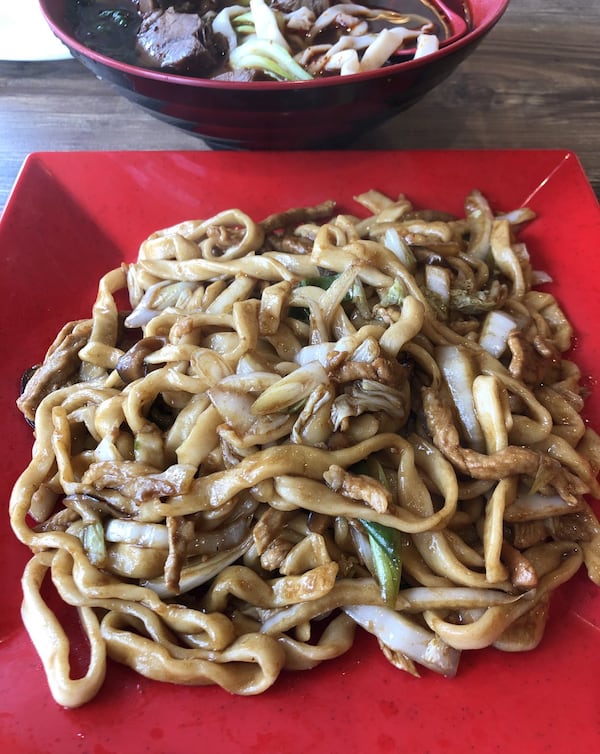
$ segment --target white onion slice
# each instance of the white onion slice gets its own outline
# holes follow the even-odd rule
[[[436,358],[441,371],[447,384],[457,410],[459,418],[472,448],[479,452],[485,452],[485,440],[475,410],[472,389],[475,373],[473,366],[468,355],[459,346],[449,345],[436,348]]]
[[[479,343],[486,351],[496,358],[500,357],[506,349],[508,336],[513,330],[517,329],[517,322],[505,312],[494,310],[487,314],[482,327]]]
[[[376,636],[386,646],[393,650],[404,654],[414,661],[440,674],[451,677],[456,674],[461,652],[450,647],[432,632],[416,624],[396,611],[384,607],[365,605],[352,605],[343,608],[344,612],[363,628]]]

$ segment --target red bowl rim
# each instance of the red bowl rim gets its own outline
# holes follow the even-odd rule
[[[380,78],[392,77],[402,71],[415,71],[428,65],[433,59],[440,60],[474,42],[487,33],[500,19],[508,7],[510,0],[498,0],[496,9],[481,23],[456,40],[443,47],[432,56],[402,62],[371,71],[347,75],[293,82],[279,81],[241,82],[207,79],[164,73],[122,62],[91,50],[64,31],[48,7],[48,0],[39,0],[42,14],[55,35],[68,47],[71,52],[129,76],[134,76],[163,83],[169,83],[198,88],[256,91],[277,89],[289,91],[298,89],[325,88],[362,82]]]

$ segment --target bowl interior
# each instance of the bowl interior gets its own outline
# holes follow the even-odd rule
[[[181,84],[185,86],[217,87],[261,89],[267,87],[275,87],[280,90],[285,87],[329,87],[338,84],[341,77],[335,76],[300,82],[272,81],[241,82],[225,82],[204,78],[167,73],[123,62],[97,52],[87,47],[75,38],[73,28],[65,14],[66,0],[39,0],[42,12],[53,31],[62,42],[66,44],[76,57],[95,61],[110,68],[129,74],[155,80]],[[433,55],[417,60],[408,60],[393,64],[382,69],[354,74],[351,79],[370,79],[382,76],[393,76],[404,70],[427,67],[436,59],[450,54],[465,47],[472,47],[491,29],[504,13],[510,0],[443,0],[449,9],[466,18],[470,29],[464,34],[458,36]],[[369,2],[365,4],[401,11],[407,4],[402,0],[381,0],[381,2]]]

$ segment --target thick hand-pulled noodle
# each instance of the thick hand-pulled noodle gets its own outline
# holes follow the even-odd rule
[[[394,200],[371,190],[356,199],[370,216],[338,215],[333,203],[276,214],[258,223],[239,210],[227,210],[207,220],[186,222],[152,234],[141,246],[137,260],[103,276],[91,318],[66,325],[27,384],[18,406],[36,426],[32,461],[15,485],[9,509],[14,532],[34,553],[24,573],[23,618],[43,662],[54,698],[71,707],[90,700],[103,683],[107,655],[151,678],[183,684],[216,684],[236,694],[259,694],[274,683],[283,669],[308,669],[350,648],[357,624],[374,634],[390,663],[415,675],[420,665],[448,676],[456,673],[461,650],[490,646],[509,651],[533,649],[541,639],[552,592],[585,564],[592,580],[600,585],[600,526],[584,496],[598,496],[599,439],[581,418],[583,398],[578,367],[566,357],[572,330],[554,297],[533,287],[547,278],[533,270],[525,246],[517,240],[518,226],[533,219],[528,209],[496,216],[477,190],[466,197],[464,218],[414,209],[404,195]],[[92,650],[85,677],[70,679],[69,640],[39,591],[48,572],[62,600],[76,607]],[[118,310],[125,290],[129,310]]]

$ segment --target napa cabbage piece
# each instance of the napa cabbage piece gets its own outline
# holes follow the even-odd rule
[[[404,615],[387,607],[363,605],[344,606],[344,612],[370,633],[374,634],[386,649],[403,654],[419,664],[445,676],[452,677],[456,675],[461,652],[451,647],[429,630],[420,626]]]

